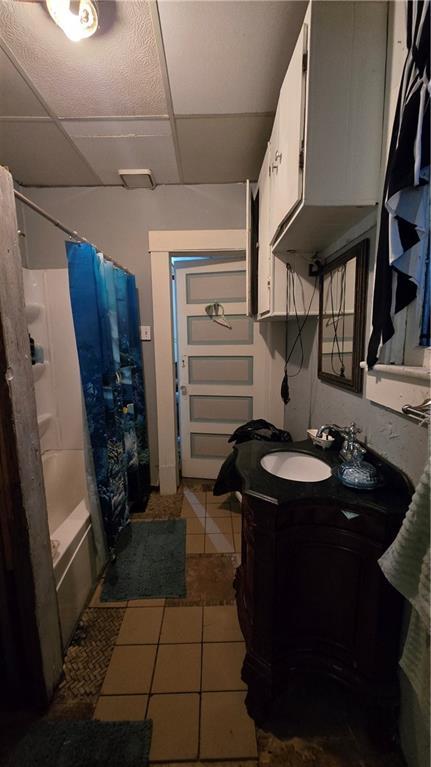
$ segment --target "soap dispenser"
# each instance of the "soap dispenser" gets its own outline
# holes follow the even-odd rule
[[[343,462],[336,472],[337,477],[345,486],[356,489],[365,490],[374,489],[379,483],[377,471],[373,465],[363,460],[367,450],[357,441],[356,436],[362,430],[353,423],[342,433],[345,439],[340,452]]]

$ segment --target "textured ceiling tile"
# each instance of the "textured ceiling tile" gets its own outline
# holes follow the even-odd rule
[[[0,48],[0,116],[47,116],[46,112],[34,94],[4,52]]]
[[[271,131],[273,119],[270,115],[240,115],[225,117],[178,118],[176,122],[185,183],[226,183],[257,179],[265,151],[265,147]]]
[[[0,2],[0,24],[1,36],[40,93],[57,116],[62,117],[144,115],[161,115],[167,112],[164,90],[148,3],[144,0],[140,2],[99,2],[100,27],[94,36],[78,43],[71,42],[50,18],[44,3],[13,2],[9,0]]]
[[[228,114],[275,111],[278,95],[305,13],[307,3],[300,0],[291,0],[280,2],[250,0],[211,2],[188,2],[165,0],[159,3],[162,30],[175,114]]]
[[[105,185],[121,185],[121,180],[118,174],[118,169],[150,168],[156,183],[178,183],[179,179],[173,142],[171,136],[156,136],[122,137],[115,137],[91,138],[87,137],[79,138],[74,138],[75,143]]]
[[[98,120],[93,119],[89,120],[66,120],[62,121],[63,128],[68,132],[70,136],[80,138],[87,137],[91,138],[100,137],[131,137],[154,136],[171,136],[171,128],[169,120]]]
[[[101,182],[90,171],[85,163],[54,123],[42,122],[12,122],[0,123],[0,164],[7,166],[16,180],[24,185],[45,186],[64,186],[97,185]]]

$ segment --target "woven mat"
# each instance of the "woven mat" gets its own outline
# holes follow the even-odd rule
[[[150,720],[139,722],[62,721],[61,721],[45,720],[34,725],[19,743],[7,766],[10,767],[83,767],[120,767],[145,767],[148,763],[151,742],[152,724]]]
[[[170,519],[135,523],[131,524],[123,531],[118,543],[116,560],[108,568],[101,595],[101,601],[117,601],[147,598],[184,598],[186,594],[185,565],[186,537],[186,519]]]

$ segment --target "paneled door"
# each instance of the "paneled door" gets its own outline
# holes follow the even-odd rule
[[[178,352],[179,412],[182,475],[186,477],[216,478],[222,463],[233,447],[228,442],[229,435],[240,425],[254,418],[263,417],[265,397],[264,342],[256,322],[246,314],[246,271],[245,260],[217,264],[216,260],[211,265],[176,268],[176,289]],[[224,318],[230,328],[216,322],[206,314],[206,305],[220,303],[224,309]]]

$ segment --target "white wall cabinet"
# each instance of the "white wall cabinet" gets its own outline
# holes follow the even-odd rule
[[[298,313],[306,313],[311,300],[310,314],[318,315],[318,290],[313,293],[315,281],[308,273],[310,259],[374,210],[378,202],[383,121],[386,39],[387,3],[344,0],[327,2],[311,0],[281,90],[272,132],[259,177],[258,319],[284,318],[287,304],[289,314],[293,313],[293,290],[294,285]],[[295,275],[287,290],[285,262],[291,263]]]
[[[283,260],[275,255],[270,244],[271,209],[270,189],[272,176],[270,146],[268,144],[258,181],[259,206],[258,267],[258,319],[285,319],[287,311],[290,316],[295,316],[295,303],[298,315],[304,315],[308,310],[311,315],[318,315],[319,299],[315,279],[309,276],[308,272],[310,260],[293,253],[289,254],[289,259]],[[286,264],[290,265],[291,273],[288,286]]]
[[[283,257],[290,251],[309,253],[319,251],[371,212],[378,202],[383,120],[386,38],[387,2],[317,2],[311,0],[305,18],[304,24],[281,90],[277,114],[278,128],[273,132],[278,146],[272,150],[274,158],[282,156],[280,164],[271,175],[271,240],[275,253]]]
[[[306,70],[308,39],[308,25],[304,24],[302,28],[289,65],[280,93],[270,144],[270,241],[274,240],[281,224],[293,211],[302,198],[303,180],[302,155],[304,132],[305,103]]]

